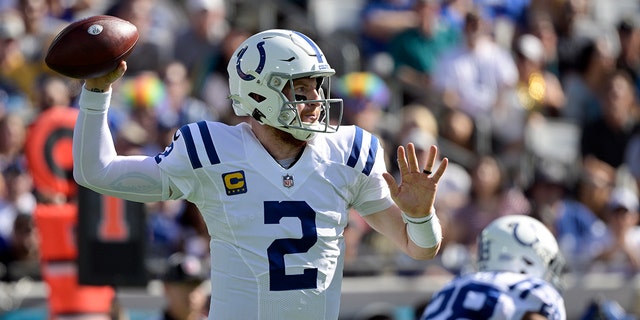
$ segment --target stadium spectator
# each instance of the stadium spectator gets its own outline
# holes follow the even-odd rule
[[[462,34],[464,27],[466,14],[474,9],[474,1],[466,0],[450,0],[446,1],[442,1],[441,18],[443,22],[450,26]]]
[[[545,69],[545,49],[544,44],[540,38],[531,34],[523,34],[517,38],[516,43],[513,50],[516,58],[516,64],[518,68],[519,79],[518,86],[518,97],[523,108],[531,113],[535,112],[547,117],[559,117],[562,109],[565,105],[565,95],[559,79],[555,74]]]
[[[416,14],[413,8],[414,3],[421,0],[366,0],[360,13],[360,25],[359,29],[360,33],[360,50],[363,56],[363,60],[364,70],[375,71],[387,68],[381,64],[389,57],[389,43],[393,37],[402,31],[418,25]]]
[[[25,28],[25,33],[21,38],[21,49],[29,63],[41,64],[48,45],[58,32],[60,32],[67,22],[58,18],[51,14],[50,7],[47,0],[17,0],[17,8],[22,17]]]
[[[4,116],[0,116],[0,171],[3,171],[10,166],[21,163],[24,159],[24,147],[27,129],[25,120],[20,116],[13,114],[5,114]]]
[[[573,188],[573,184],[568,174],[568,170],[561,164],[549,161],[539,161],[536,166],[533,182],[526,191],[532,206],[532,216],[541,221],[550,229],[558,241],[561,251],[566,258],[569,271],[579,274],[588,271],[589,263],[601,250],[605,226],[603,222],[586,206],[572,197],[571,192]]]
[[[45,74],[40,76],[36,84],[38,89],[36,94],[35,109],[30,116],[36,115],[52,107],[72,107],[75,99],[79,90],[79,86],[74,86],[75,83],[59,76]]]
[[[440,101],[432,98],[438,96],[431,92],[431,75],[435,67],[438,55],[446,49],[455,45],[460,41],[461,32],[440,21],[440,0],[419,0],[414,4],[414,8],[418,22],[416,26],[400,32],[390,39],[388,51],[394,62],[394,77],[398,81],[404,95],[403,99],[404,103],[419,102],[431,105]]]
[[[496,104],[491,113],[491,152],[499,158],[504,165],[508,175],[516,177],[526,171],[521,165],[527,160],[527,149],[529,145],[527,134],[532,125],[540,125],[542,121],[559,116],[565,104],[565,98],[563,89],[559,80],[554,74],[544,69],[544,47],[542,41],[532,34],[523,34],[516,37],[513,47],[515,61],[518,71],[518,80],[515,88],[506,88],[500,103]]]
[[[0,281],[11,282],[19,280],[24,277],[30,277],[36,280],[40,280],[39,240],[31,214],[18,214],[15,218],[13,224],[12,232],[8,242],[8,247],[0,251]]]
[[[65,21],[72,22],[91,16],[103,14],[108,8],[112,1],[94,0],[76,0],[71,2],[63,0],[48,0],[50,15],[57,18]]]
[[[474,260],[477,249],[477,241],[481,231],[494,220],[500,217],[511,214],[518,214],[527,215],[531,213],[530,204],[523,192],[513,185],[509,178],[505,173],[504,168],[497,158],[487,155],[479,158],[477,164],[470,170],[471,182],[469,198],[467,202],[448,216],[446,233],[448,236],[447,245],[459,244],[466,250],[467,259],[464,260],[468,263]],[[459,270],[451,270],[458,273],[470,265],[461,265]]]
[[[21,48],[21,43],[26,33],[23,19],[17,10],[7,10],[0,13],[0,116],[7,112],[16,113],[28,113],[33,102],[34,89],[32,86],[37,73],[27,59]]]
[[[628,277],[635,275],[640,271],[640,235],[638,199],[638,195],[628,187],[620,186],[611,191],[604,219],[607,226],[607,230],[605,238],[603,251],[595,258],[591,267],[591,271],[604,272],[618,272]]]
[[[481,143],[478,142],[476,125],[471,117],[466,113],[460,110],[450,109],[445,109],[439,115],[439,135],[438,144],[444,154],[454,162],[459,164],[469,170],[474,166],[480,153],[478,145]]]
[[[582,157],[593,156],[598,159],[617,169],[624,163],[624,155],[628,142],[631,138],[634,128],[639,124],[640,107],[631,77],[625,71],[619,70],[614,74],[606,78],[606,90],[601,108],[602,116],[590,123],[585,125],[582,131],[581,144],[581,151]]]
[[[180,217],[186,209],[186,203],[182,200],[169,200],[150,203],[146,205],[148,216],[147,220],[148,222],[150,235],[149,244],[149,256],[155,258],[166,258],[176,252],[184,252],[184,238],[183,229],[179,221]]]
[[[613,53],[603,39],[582,37],[575,39],[570,39],[570,52],[561,53],[561,79],[566,96],[566,104],[561,116],[583,127],[602,118],[603,109],[601,105],[607,85],[606,82],[610,75],[614,72],[615,64]]]
[[[153,0],[115,0],[106,13],[123,19],[128,21],[135,25],[139,34],[139,38],[134,49],[127,59],[129,67],[129,75],[135,75],[148,72],[160,73],[162,68],[173,58],[172,54],[176,39],[175,30],[180,24],[175,21],[181,18],[173,16],[177,12],[181,12],[172,8],[173,1]]]
[[[6,198],[10,203],[18,214],[32,214],[36,204],[36,198],[33,192],[33,179],[23,164],[15,164],[2,171],[7,185],[7,193]]]
[[[518,78],[518,72],[511,53],[494,42],[491,37],[491,26],[477,9],[465,15],[464,40],[459,45],[444,51],[437,61],[435,70],[433,72],[434,86],[442,93],[445,104],[450,108],[462,110],[476,121],[484,117],[489,117],[495,105],[499,102],[506,88],[514,88]]]
[[[186,255],[182,253],[176,253],[167,258],[167,270],[162,278],[164,291],[165,305],[161,317],[157,320],[200,320],[207,319],[207,314],[203,312],[209,309],[206,307],[207,293],[204,284],[208,279],[208,269],[202,261],[194,256]]]
[[[544,70],[550,72],[560,79],[558,44],[558,34],[551,13],[548,11],[531,11],[528,21],[528,32],[540,39],[543,45],[543,62]]]
[[[635,17],[630,16],[624,18],[619,21],[616,27],[618,37],[620,45],[620,51],[616,60],[616,67],[629,73],[632,78],[634,86],[636,91],[640,90],[640,21]]]
[[[182,29],[176,32],[176,40],[173,55],[174,59],[184,64],[192,82],[193,92],[197,98],[203,98],[203,86],[209,74],[221,65],[226,65],[227,60],[222,51],[228,33],[232,30],[227,17],[226,0],[186,0],[185,4],[189,23]]]
[[[185,65],[178,61],[173,61],[163,68],[160,78],[164,84],[166,92],[163,99],[158,103],[155,111],[158,118],[159,125],[174,131],[183,125],[200,120],[218,120],[217,111],[206,105],[204,101],[193,96],[192,83]],[[163,144],[169,141],[168,139]]]
[[[576,199],[586,206],[599,218],[604,221],[605,215],[607,208],[607,201],[609,200],[610,194],[617,182],[617,170],[606,163],[592,156],[583,157],[576,187]]]

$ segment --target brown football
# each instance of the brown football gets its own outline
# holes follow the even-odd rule
[[[46,54],[45,62],[49,68],[65,76],[78,79],[89,79],[104,75],[114,70],[121,61],[126,59],[133,50],[139,38],[139,34],[135,25],[118,17],[105,15],[97,15],[73,22],[64,28],[53,40]]]

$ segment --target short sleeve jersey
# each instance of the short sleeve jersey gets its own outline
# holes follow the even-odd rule
[[[557,290],[549,283],[541,279],[522,274],[507,272],[479,272],[458,277],[443,287],[440,291],[436,292],[422,315],[421,320],[462,319],[507,320],[520,320],[528,312],[533,312],[541,314],[552,320],[566,320],[566,312],[563,298]]]
[[[156,158],[164,177],[183,194],[183,198],[197,205],[206,223],[211,239],[211,271],[212,293],[210,319],[338,319],[343,262],[343,231],[348,219],[348,208],[353,208],[365,215],[383,210],[392,205],[388,188],[382,176],[385,171],[384,154],[378,138],[357,126],[341,126],[337,133],[318,134],[308,144],[297,162],[288,169],[281,166],[272,158],[253,134],[248,124],[229,126],[219,123],[202,121],[184,126],[177,131],[170,146]]]

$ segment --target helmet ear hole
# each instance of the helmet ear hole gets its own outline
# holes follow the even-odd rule
[[[254,92],[253,92],[249,94],[249,97],[253,99],[255,101],[259,103],[267,99],[263,96]]]
[[[525,257],[525,258],[522,259],[525,265],[526,264],[527,266],[531,266],[534,265],[534,262],[530,260]]]

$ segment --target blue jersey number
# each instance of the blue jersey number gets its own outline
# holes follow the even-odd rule
[[[287,275],[285,272],[284,255],[307,252],[317,241],[317,235],[315,219],[316,213],[306,202],[300,201],[285,201],[281,202],[273,201],[267,201],[264,205],[264,224],[279,224],[282,217],[296,217],[301,221],[302,234],[302,238],[286,238],[274,240],[268,248],[267,251],[269,263],[270,287],[270,291],[280,291],[306,289],[313,289],[317,288],[317,280],[318,268],[308,268],[304,270],[302,274]]]
[[[455,286],[439,292],[432,300],[442,300],[438,308],[424,315],[423,319],[443,319],[441,313],[445,311],[448,306],[451,313],[446,319],[489,319],[493,314],[497,304],[500,293],[498,289],[488,285],[477,283],[470,283],[459,289],[461,290],[453,297]],[[465,299],[474,295],[479,296],[483,296],[484,302],[478,309],[472,309],[465,305]],[[448,305],[451,301],[451,306]]]

